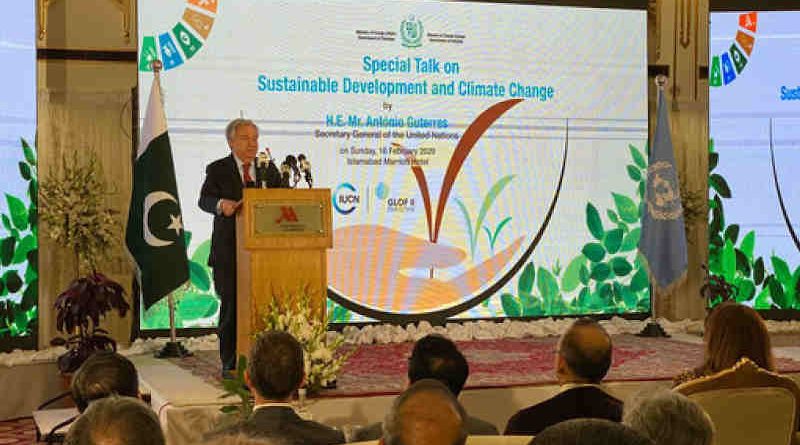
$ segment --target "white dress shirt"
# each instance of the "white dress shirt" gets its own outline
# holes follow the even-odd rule
[[[240,179],[244,185],[244,179],[243,162],[233,153],[233,157],[236,163]],[[255,160],[250,162],[249,168],[250,178],[255,181],[256,175],[256,171]],[[222,209],[221,205],[223,200],[221,198],[217,203],[216,208],[217,214],[220,215],[222,214]]]

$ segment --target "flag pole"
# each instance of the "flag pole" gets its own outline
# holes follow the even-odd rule
[[[651,315],[650,320],[640,332],[635,335],[640,337],[663,338],[669,338],[670,336],[663,328],[658,321],[656,306],[656,299],[654,298],[657,288],[651,284],[650,289]],[[664,93],[665,87],[668,81],[667,76],[661,74],[656,76],[655,81],[658,96],[656,101],[658,109],[660,103],[660,98]],[[656,112],[657,116],[659,112],[657,108]],[[646,198],[647,189],[644,193]],[[649,149],[652,150],[652,144]]]
[[[193,355],[177,340],[175,317],[175,309],[174,290],[167,295],[169,314],[169,325],[170,335],[169,340],[162,349],[159,350],[154,353],[155,358],[180,358]],[[158,83],[160,88],[160,72],[163,66],[161,61],[157,59],[150,64],[154,73],[154,82]],[[163,95],[161,99],[163,102]]]

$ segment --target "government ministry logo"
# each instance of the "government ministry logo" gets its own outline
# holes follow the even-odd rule
[[[423,28],[422,22],[411,14],[407,19],[403,20],[401,24],[400,32],[403,47],[414,48],[422,46]]]

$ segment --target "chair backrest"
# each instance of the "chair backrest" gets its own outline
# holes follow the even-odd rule
[[[674,390],[691,398],[705,392],[734,389],[781,388],[792,394],[795,406],[790,411],[794,413],[794,417],[787,426],[781,427],[781,431],[787,427],[796,432],[800,414],[800,387],[790,378],[762,369],[749,359],[744,357],[732,367],[712,375],[689,381],[678,386]],[[722,422],[726,425],[730,424],[741,430],[733,443],[747,443],[738,440],[746,426],[750,426],[758,432],[767,431],[767,427],[750,421],[737,425],[724,419],[719,420],[709,412],[715,423]],[[752,401],[753,408],[757,406],[765,410],[756,414],[760,418],[772,414],[769,410],[774,409],[769,401]],[[738,404],[729,406],[729,411],[735,411],[739,408],[749,410],[752,405],[742,406]],[[721,426],[717,424],[718,436],[725,431],[720,432]],[[727,443],[718,439],[715,443]],[[756,443],[771,443],[766,441],[760,441]],[[765,404],[768,408],[763,408]]]
[[[795,436],[797,405],[795,396],[790,390],[780,387],[758,387],[754,388],[735,388],[704,391],[691,394],[688,397],[701,405],[711,418],[715,426],[714,445],[762,444],[787,445],[792,443]]]

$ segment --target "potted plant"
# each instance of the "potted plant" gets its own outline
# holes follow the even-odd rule
[[[58,297],[55,304],[57,329],[66,336],[54,339],[51,344],[67,346],[67,352],[57,359],[61,373],[69,373],[75,370],[94,352],[100,350],[116,350],[116,344],[104,329],[99,327],[100,320],[111,310],[115,310],[123,317],[131,306],[126,302],[124,289],[117,283],[97,271],[97,265],[107,257],[110,249],[119,243],[120,226],[117,212],[105,203],[110,187],[101,175],[101,170],[96,155],[92,152],[79,158],[74,151],[71,158],[62,157],[62,165],[55,169],[56,173],[41,181],[39,194],[40,218],[43,223],[43,235],[72,252],[75,259],[75,278]]]
[[[64,374],[73,372],[94,352],[104,350],[116,350],[116,342],[109,336],[107,331],[99,327],[100,318],[110,311],[116,309],[121,317],[131,308],[124,298],[125,292],[122,286],[98,272],[94,272],[89,275],[74,280],[65,291],[58,296],[55,303],[57,330],[70,336],[66,338],[58,336],[50,343],[54,345],[62,345],[67,347],[67,352],[58,358],[58,368]]]

